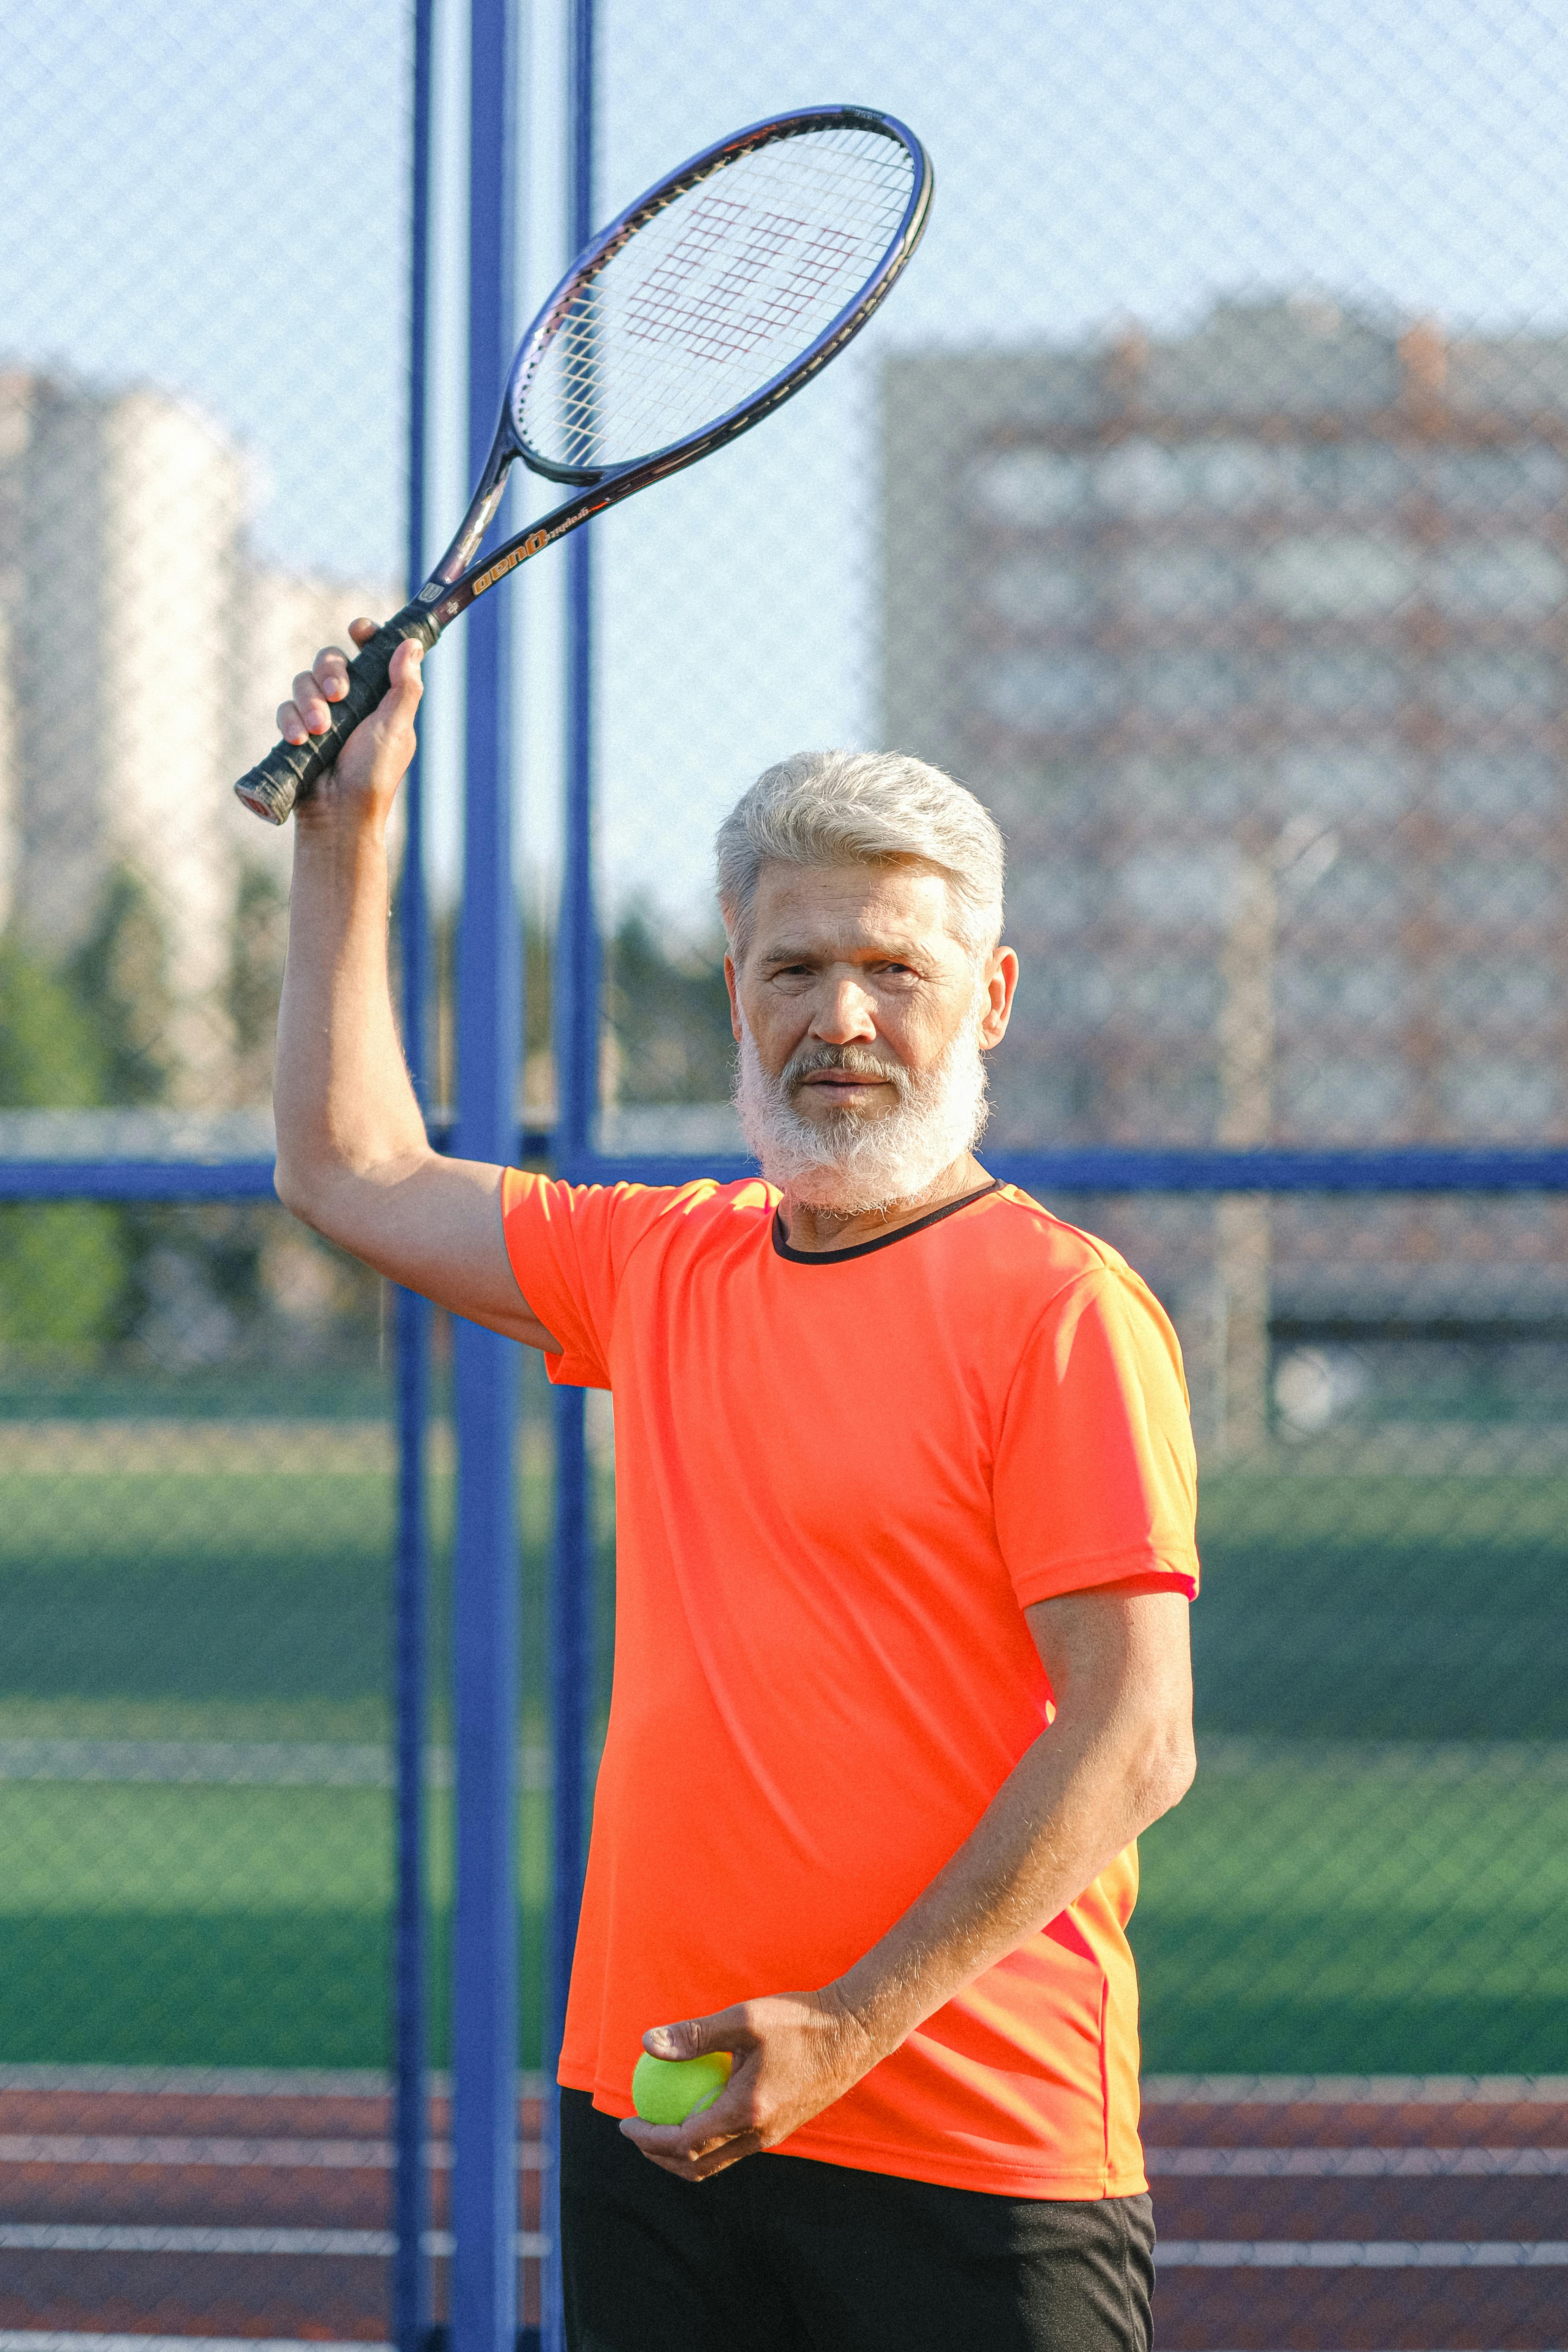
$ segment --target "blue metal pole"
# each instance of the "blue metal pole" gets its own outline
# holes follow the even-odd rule
[[[546,2352],[564,2352],[559,2200],[559,2095],[552,2080],[562,2044],[584,1866],[586,1737],[592,1672],[590,1606],[593,1552],[584,1395],[578,1388],[555,1391],[555,1518],[552,1580],[552,1875],[547,1973],[545,2135],[548,2252],[544,2268],[543,2331]],[[592,528],[584,526],[567,545],[566,739],[563,884],[555,947],[552,1005],[557,1093],[557,1160],[566,1172],[592,1149],[597,1100],[599,955],[592,859],[594,745]],[[570,0],[567,226],[569,252],[581,251],[593,233],[595,72],[594,0]]]
[[[425,2242],[428,2218],[426,2046],[427,1922],[425,1878],[428,1548],[423,1450],[428,1412],[429,1306],[418,1294],[399,1288],[395,1304],[398,1465],[395,1622],[396,1871],[394,2038],[395,2241],[392,2284],[392,2338],[400,2352],[421,2352],[430,2320],[429,2271]],[[423,579],[431,118],[434,0],[414,0],[406,553],[410,594]],[[420,1106],[426,1107],[427,929],[423,872],[422,790],[416,758],[405,785],[405,849],[399,902],[403,1029],[405,1056]]]
[[[454,1956],[451,2336],[454,2352],[513,2352],[517,2315],[517,1848],[518,1550],[514,1480],[520,1360],[516,1345],[460,1318],[454,1323],[454,1395],[458,1461],[454,1621],[458,1829]],[[464,886],[458,946],[457,1151],[463,1157],[506,1164],[516,1151],[521,973],[511,845],[507,599],[481,599],[467,623]],[[468,446],[471,476],[487,456],[511,342],[513,124],[517,14],[510,0],[470,0]]]

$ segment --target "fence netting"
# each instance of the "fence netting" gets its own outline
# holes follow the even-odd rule
[[[605,16],[602,210],[726,121],[849,91],[903,117],[931,148],[937,193],[925,244],[883,312],[828,377],[758,433],[603,528],[600,872],[607,948],[605,1143],[623,1150],[735,1148],[708,844],[724,808],[773,760],[836,743],[914,751],[972,784],[1008,838],[1007,935],[1023,961],[1016,1018],[993,1065],[993,1152],[1063,1145],[1497,1145],[1563,1139],[1563,625],[1568,601],[1568,352],[1562,157],[1549,130],[1568,71],[1557,13],[1518,6],[1253,6],[1192,7],[748,9],[718,42],[707,15],[613,5]],[[1568,1205],[1561,1197],[1389,1194],[1053,1198],[1048,1204],[1121,1246],[1170,1306],[1184,1346],[1200,1444],[1205,1593],[1194,1613],[1201,1772],[1187,1801],[1145,1839],[1139,1912],[1152,2180],[1163,2239],[1158,2337],[1189,2347],[1556,2344],[1562,2310],[1563,1833],[1568,1744],[1560,1580],[1568,1487]]]
[[[714,136],[784,106],[857,98],[906,119],[935,159],[932,226],[903,283],[852,351],[754,435],[596,524],[603,1145],[622,1154],[732,1152],[731,1048],[708,860],[716,822],[770,761],[829,743],[912,751],[969,782],[1006,833],[1019,1011],[993,1069],[991,1147],[1563,1142],[1568,543],[1568,23],[1526,0],[939,6],[606,0],[598,12],[600,216]],[[1459,1192],[1051,1198],[1129,1255],[1173,1311],[1187,1360],[1203,1471],[1198,1784],[1144,1843],[1139,1948],[1163,2343],[1203,2350],[1560,2342],[1568,2105],[1567,1201]],[[384,2328],[393,1423],[388,1298],[269,1203],[0,1206],[0,2329],[378,2338]],[[290,849],[231,802],[296,666],[402,596],[410,9],[268,0],[146,10],[0,4],[13,124],[0,172],[0,1152],[9,1158],[263,1158]],[[558,557],[504,589],[521,633],[515,739],[531,992],[520,1109],[546,1123],[560,749]],[[460,510],[464,10],[438,11],[431,539]],[[531,1368],[522,1429],[526,2062],[537,2063],[551,1416]],[[561,267],[563,12],[540,0],[520,100],[521,308]],[[428,877],[443,972],[457,888],[458,630],[431,663]],[[448,1905],[443,1659],[433,1660],[434,1914]],[[452,1464],[439,1338],[429,1465],[440,1578]],[[437,1101],[450,1099],[452,1021],[432,1019]],[[593,1423],[600,1508],[610,1507],[609,1424]]]
[[[388,1699],[395,1489],[389,1303],[380,1284],[263,1202],[8,1202],[0,1216],[0,2331],[226,2336],[384,2336],[391,1807]],[[291,844],[245,817],[228,786],[270,744],[289,677],[358,612],[383,613],[402,580],[410,18],[403,5],[118,8],[77,0],[60,9],[0,8],[8,97],[0,406],[0,1153],[45,1160],[264,1160]],[[432,1432],[432,1504],[449,1515],[450,1438]],[[442,1796],[432,1893],[447,1903]]]

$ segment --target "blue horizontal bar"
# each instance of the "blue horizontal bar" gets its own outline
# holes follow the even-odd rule
[[[1363,1150],[1268,1149],[1240,1150],[1203,1147],[1077,1147],[1028,1152],[986,1151],[984,1163],[995,1176],[1033,1192],[1326,1192],[1568,1191],[1568,1147],[1475,1149],[1411,1145]],[[704,1176],[730,1183],[755,1174],[754,1163],[742,1158],[594,1155],[574,1160],[559,1171],[574,1182],[682,1184]]]
[[[1035,1192],[1281,1193],[1568,1192],[1568,1147],[1471,1149],[1411,1145],[1363,1150],[1266,1149],[1241,1150],[1203,1147],[1089,1147],[986,1154],[986,1167],[1004,1180]],[[0,1201],[84,1200],[165,1202],[273,1198],[271,1161],[0,1160]],[[561,1162],[559,1172],[574,1182],[678,1185],[702,1179],[731,1183],[756,1175],[755,1164],[741,1156],[580,1155]],[[549,1159],[551,1138],[546,1131],[528,1129],[518,1139],[521,1159]]]
[[[273,1162],[269,1160],[206,1162],[171,1160],[34,1160],[0,1159],[0,1202],[74,1200],[174,1202],[274,1198]]]

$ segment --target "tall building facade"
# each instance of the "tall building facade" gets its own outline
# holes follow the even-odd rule
[[[1486,1142],[1568,1134],[1568,340],[1456,338],[1308,299],[1218,306],[1191,334],[1162,341],[1132,332],[1094,349],[897,358],[884,372],[884,740],[929,755],[972,782],[997,814],[1010,845],[1009,930],[1026,971],[1013,1034],[996,1066],[997,1133],[1010,1141]],[[1470,1270],[1404,1211],[1376,1266],[1334,1252],[1334,1212],[1320,1204],[1274,1219],[1272,1289],[1317,1298],[1324,1314],[1408,1290],[1416,1257],[1432,1302],[1499,1304],[1542,1269],[1535,1242],[1507,1244],[1508,1213]]]
[[[1426,328],[1400,336],[1316,304],[1222,310],[1189,339],[1073,354],[897,361],[887,371],[885,740],[927,751],[983,790],[1008,832],[1015,870],[1011,924],[1036,972],[1003,1113],[1018,1135],[1208,1139],[1237,1112],[1224,1097],[1226,967],[1260,890],[1273,893],[1271,1132],[1280,1140],[1489,1139],[1568,1130],[1563,906],[1568,588],[1568,342],[1445,343]]]
[[[46,955],[67,958],[91,932],[114,877],[140,889],[161,934],[166,1035],[160,1041],[174,1100],[211,1108],[229,1105],[242,1083],[226,1002],[237,893],[247,864],[287,869],[287,843],[269,838],[234,802],[228,786],[273,740],[272,712],[290,674],[365,604],[367,592],[293,576],[256,563],[247,547],[251,496],[245,452],[195,404],[152,386],[106,393],[24,369],[0,377],[0,911]]]

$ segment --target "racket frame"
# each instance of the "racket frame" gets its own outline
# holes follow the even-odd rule
[[[872,109],[844,105],[798,109],[755,122],[697,152],[638,198],[594,238],[545,302],[522,338],[509,373],[494,441],[461,525],[424,585],[404,608],[380,628],[350,666],[350,690],[325,734],[300,745],[281,744],[234,788],[252,812],[279,825],[335,761],[342,744],[384,690],[385,673],[399,643],[416,638],[426,651],[458,615],[490,587],[590,518],[735,439],[804,388],[868,323],[908,263],[925,226],[934,186],[931,162],[915,134],[897,118]],[[807,131],[864,129],[901,143],[913,166],[913,184],[900,224],[879,264],[858,291],[806,348],[755,393],[694,432],[616,468],[568,467],[548,459],[529,445],[518,422],[528,376],[561,329],[575,295],[650,218],[733,161]],[[511,466],[520,459],[531,471],[577,493],[484,555],[479,551],[500,502]],[[379,672],[373,698],[365,695]]]

